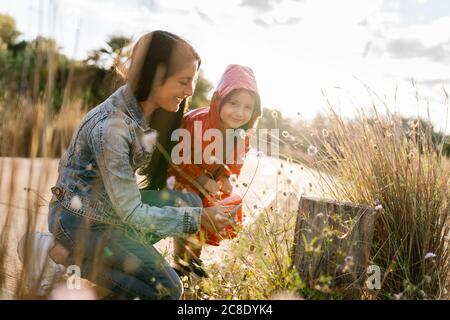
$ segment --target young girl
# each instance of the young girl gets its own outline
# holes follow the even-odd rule
[[[195,163],[195,147],[196,142],[192,143],[191,155],[192,161],[169,169],[169,176],[174,176],[176,180],[175,188],[179,190],[185,190],[198,193],[203,199],[203,203],[205,207],[219,203],[235,204],[243,202],[237,195],[231,195],[232,187],[229,176],[233,174],[239,176],[244,157],[249,148],[249,141],[248,136],[234,134],[233,130],[240,129],[247,130],[253,128],[257,119],[261,114],[260,100],[256,82],[252,69],[239,65],[228,65],[213,95],[210,107],[196,109],[189,112],[183,117],[181,128],[188,129],[195,141],[201,139],[201,163]],[[236,238],[236,228],[230,225],[221,233],[208,231],[203,228],[195,237],[183,238],[175,238],[174,245],[174,268],[180,274],[187,274],[191,271],[200,276],[207,276],[201,266],[200,254],[204,243],[218,246],[221,240]],[[213,141],[204,141],[203,134],[210,129],[219,129],[223,137],[223,149],[220,155],[211,154],[217,158],[215,162],[203,158],[203,152]],[[235,225],[242,225],[242,211],[239,210],[236,218]],[[229,132],[233,133],[233,143],[226,143],[230,139]],[[198,128],[200,123],[202,131],[199,137]],[[244,148],[239,148],[239,144],[243,144]],[[233,146],[227,150],[229,145]]]

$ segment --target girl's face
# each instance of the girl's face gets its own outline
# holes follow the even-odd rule
[[[250,121],[253,114],[256,102],[254,97],[251,93],[246,90],[240,90],[240,91],[232,95],[232,97],[222,105],[220,113],[221,124],[224,129],[235,129],[241,127]]]
[[[183,100],[193,95],[198,66],[198,61],[192,61],[183,68],[166,79],[164,83],[156,88],[155,89],[155,93],[152,99],[155,105],[164,109],[170,112],[177,112],[180,104]]]

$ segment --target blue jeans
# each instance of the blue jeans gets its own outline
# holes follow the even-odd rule
[[[110,290],[115,298],[132,299],[137,297],[141,299],[180,299],[183,293],[183,286],[177,274],[170,266],[161,254],[152,245],[161,239],[150,233],[145,234],[135,229],[125,226],[121,227],[104,224],[75,214],[62,207],[58,201],[51,201],[49,209],[49,229],[55,237],[58,243],[65,247],[70,253],[64,265],[75,265],[80,267],[82,277]],[[176,206],[180,200],[186,205],[194,207],[201,207],[201,201],[197,194],[172,191],[155,191],[149,190],[141,192],[143,202],[159,207],[168,206]]]

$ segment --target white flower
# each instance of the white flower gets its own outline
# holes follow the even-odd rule
[[[377,211],[384,209],[383,208],[381,204],[377,204],[379,205],[376,205],[374,209]]]
[[[316,147],[311,145],[311,146],[308,147],[307,152],[309,156],[315,156],[313,155],[317,154],[318,151]]]
[[[151,153],[154,151],[156,144],[158,135],[156,131],[151,131],[153,132],[145,133],[142,137],[141,144],[146,152]]]
[[[431,252],[428,252],[425,256],[424,258],[425,260],[435,258],[436,256],[437,255]]]
[[[402,298],[403,294],[404,293],[400,293],[398,294],[394,294],[394,296],[396,300],[400,300]]]
[[[78,196],[74,196],[71,200],[70,203],[71,207],[76,210],[80,210],[82,206],[82,204],[81,200]]]
[[[175,185],[176,180],[174,176],[171,176],[167,178],[166,183],[167,187],[169,190],[173,190]]]

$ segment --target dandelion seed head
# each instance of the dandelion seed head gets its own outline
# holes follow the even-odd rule
[[[309,156],[313,156],[317,154],[318,151],[316,147],[311,145],[311,146],[308,147],[307,152]]]
[[[173,190],[175,186],[176,180],[175,176],[171,176],[167,178],[166,183],[167,187],[169,190]]]
[[[395,300],[400,300],[402,298],[403,294],[404,293],[400,293],[398,294],[394,294],[394,296]]]
[[[148,153],[152,153],[154,150],[155,149],[158,135],[156,131],[151,131],[153,132],[146,133],[142,136],[141,143],[144,150]]]
[[[436,257],[436,254],[432,252],[428,252],[428,254],[427,252],[424,258],[426,260],[428,259],[432,259]]]
[[[70,202],[71,207],[75,210],[80,210],[82,208],[82,204],[81,199],[77,196],[75,194],[74,198],[73,196]]]

